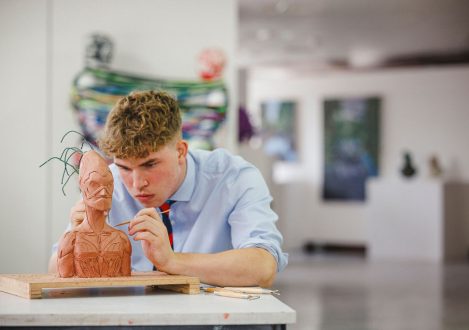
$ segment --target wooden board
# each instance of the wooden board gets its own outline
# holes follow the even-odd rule
[[[0,290],[15,295],[26,298],[33,299],[42,297],[42,289],[51,288],[77,288],[82,287],[93,288],[97,287],[152,286],[157,286],[161,288],[189,294],[196,294],[200,292],[200,282],[198,278],[179,275],[169,275],[165,273],[155,271],[153,272],[133,272],[131,276],[123,277],[83,278],[60,278],[53,274],[4,274],[0,275]]]

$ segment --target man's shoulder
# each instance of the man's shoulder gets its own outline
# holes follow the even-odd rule
[[[231,169],[241,169],[254,166],[248,162],[241,157],[233,154],[227,150],[223,148],[218,148],[211,151],[194,149],[196,150],[190,150],[190,154],[193,158],[197,166],[201,172],[220,173],[224,173]]]

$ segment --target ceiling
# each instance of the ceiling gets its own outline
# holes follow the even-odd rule
[[[240,21],[239,40],[239,66],[272,65],[276,66],[314,64],[318,66],[331,65],[353,67],[375,66],[385,63],[406,63],[441,60],[469,62],[469,0],[238,0]]]

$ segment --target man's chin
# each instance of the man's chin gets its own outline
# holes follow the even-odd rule
[[[140,203],[142,205],[146,208],[150,208],[157,207],[156,204],[155,200],[153,199],[140,198],[136,198]]]
[[[153,203],[150,203],[146,202],[148,203],[139,202],[146,208],[153,208],[155,207]]]

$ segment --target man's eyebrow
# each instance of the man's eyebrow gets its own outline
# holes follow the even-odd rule
[[[150,159],[138,165],[139,166],[145,166],[155,162],[158,161],[158,158],[154,158]]]
[[[150,164],[158,161],[158,158],[156,157],[147,160],[137,165],[138,167],[145,166],[149,165]],[[126,169],[128,169],[130,168],[126,166],[115,161],[116,162],[114,162],[116,166]]]
[[[119,162],[114,162],[116,166],[117,166],[124,169],[130,169],[126,166],[118,163]]]

